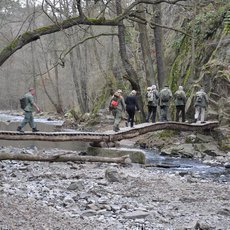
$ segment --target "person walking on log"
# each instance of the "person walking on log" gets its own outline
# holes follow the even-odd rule
[[[126,110],[128,114],[128,118],[126,123],[126,127],[128,127],[130,122],[130,127],[132,128],[134,124],[134,119],[136,108],[138,112],[139,111],[139,107],[137,102],[136,91],[134,90],[132,90],[129,96],[126,97],[125,102],[126,106]]]
[[[183,89],[183,86],[179,86],[178,90],[176,91],[174,95],[176,108],[176,122],[179,122],[180,114],[182,118],[182,122],[185,122],[185,111],[186,99],[186,95]]]
[[[206,93],[205,93],[203,88],[202,88],[196,93],[195,97],[194,102],[195,100],[194,104],[195,108],[195,118],[194,122],[196,123],[197,122],[205,123],[205,112],[207,108],[208,104],[208,97]]]
[[[158,104],[159,93],[156,88],[156,85],[152,85],[152,87],[148,87],[147,90],[146,96],[148,103],[148,114],[146,118],[146,122],[149,122],[149,119],[152,118],[152,123],[155,123],[156,119],[157,104]]]
[[[160,113],[160,121],[163,122],[168,121],[169,113],[168,115],[169,111],[170,100],[172,97],[172,93],[168,86],[166,84],[165,87],[160,91],[159,96]]]
[[[30,87],[29,90],[24,96],[26,103],[24,110],[24,118],[20,125],[17,127],[17,131],[21,132],[25,132],[22,130],[24,126],[25,126],[28,122],[31,128],[32,128],[32,132],[36,132],[40,131],[36,128],[36,126],[34,122],[33,111],[35,107],[38,113],[39,112],[41,111],[39,107],[37,105],[34,100],[35,93],[35,89],[32,87]]]
[[[119,125],[121,121],[122,116],[122,112],[125,112],[126,107],[125,104],[124,99],[121,94],[122,94],[122,90],[117,90],[114,94],[111,100],[110,105],[110,110],[111,110],[114,117],[113,131],[118,132],[120,130]]]

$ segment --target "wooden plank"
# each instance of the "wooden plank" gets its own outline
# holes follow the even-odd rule
[[[104,142],[119,141],[123,139],[130,139],[143,134],[159,130],[172,129],[170,130],[192,131],[201,132],[205,130],[211,130],[219,126],[219,121],[210,121],[202,124],[198,123],[192,123],[168,122],[146,123],[139,124],[132,128],[123,128],[118,132],[106,132],[102,133],[96,132],[35,132],[37,133],[29,132],[22,133],[15,131],[0,131],[0,139],[5,140],[18,140],[25,141],[29,140],[40,141],[52,141],[56,142],[67,141],[71,141],[94,142]]]

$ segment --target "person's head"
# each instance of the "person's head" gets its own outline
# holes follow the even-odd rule
[[[122,90],[118,89],[114,94],[115,96],[120,97],[122,93]]]
[[[132,90],[130,94],[130,95],[135,96],[136,95],[136,91],[134,90]]]
[[[197,90],[200,92],[204,92],[204,91],[203,87],[201,87]]]
[[[152,85],[152,90],[155,90],[156,89],[156,85]]]
[[[35,89],[32,87],[31,88],[30,86],[29,91],[32,95],[35,95]]]
[[[183,90],[183,86],[179,86],[179,90]]]
[[[152,87],[147,87],[147,91],[151,91],[152,89]]]

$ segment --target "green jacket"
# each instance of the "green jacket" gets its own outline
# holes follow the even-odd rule
[[[175,105],[178,106],[185,105],[186,103],[186,95],[184,91],[182,90],[177,90],[174,95],[175,101]]]
[[[167,87],[163,88],[159,93],[159,105],[162,106],[169,106],[171,98],[172,98],[172,94],[171,90]],[[164,94],[168,94],[169,96],[169,100],[167,101],[165,101],[162,99]]]
[[[27,104],[24,110],[24,111],[29,112],[33,112],[34,110],[33,106],[34,100],[34,99],[33,95],[29,92],[24,95],[24,96],[27,100]]]

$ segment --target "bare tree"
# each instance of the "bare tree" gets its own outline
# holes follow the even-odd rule
[[[156,54],[157,70],[157,74],[158,84],[159,88],[162,88],[166,78],[165,69],[164,58],[163,43],[162,32],[162,28],[159,26],[155,26],[154,29],[155,42]],[[154,6],[155,13],[154,22],[159,25],[161,25],[161,5],[159,4]]]
[[[155,85],[156,83],[154,77],[154,73],[153,62],[151,56],[151,50],[149,42],[147,30],[146,25],[146,18],[144,6],[143,4],[139,4],[138,7],[138,12],[140,16],[143,21],[143,23],[139,22],[138,25],[138,27],[140,35],[140,44],[141,46],[143,59],[145,68],[146,80],[148,86],[152,85],[155,81]]]

